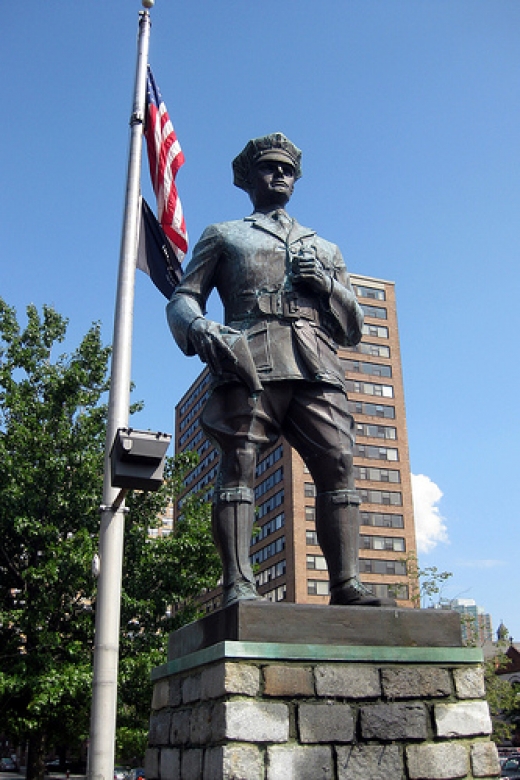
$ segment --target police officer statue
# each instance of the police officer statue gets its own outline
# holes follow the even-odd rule
[[[223,563],[223,607],[243,599],[259,599],[248,554],[255,514],[254,483],[257,456],[283,434],[304,460],[316,485],[316,531],[330,573],[330,604],[369,606],[395,605],[395,601],[378,599],[359,582],[359,499],[353,483],[353,419],[348,411],[344,372],[337,355],[337,346],[356,346],[362,335],[363,314],[352,290],[340,249],[289,217],[285,209],[301,171],[301,151],[280,132],[251,140],[233,162],[234,184],[248,193],[255,208],[252,215],[240,220],[211,225],[204,232],[194,250],[184,276],[168,304],[166,313],[175,340],[186,355],[197,354],[209,366],[215,382],[201,417],[201,425],[221,451],[220,471],[213,498],[213,535]],[[205,303],[215,287],[224,305],[224,326],[205,317]]]

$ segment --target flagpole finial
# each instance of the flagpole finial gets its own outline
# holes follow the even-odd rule
[[[154,5],[154,0],[142,0],[142,4],[144,8],[149,9],[153,7]]]

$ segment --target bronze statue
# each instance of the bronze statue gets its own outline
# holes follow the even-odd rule
[[[301,171],[301,151],[280,132],[251,140],[233,162],[234,184],[248,193],[254,206],[253,214],[243,219],[208,226],[196,246],[183,278],[167,306],[168,321],[176,341],[186,355],[197,354],[210,368],[215,382],[201,417],[202,427],[221,450],[220,471],[213,498],[213,533],[223,564],[223,607],[242,599],[259,599],[248,554],[254,518],[254,481],[257,455],[283,435],[305,460],[316,486],[316,531],[330,573],[330,603],[366,606],[396,605],[393,600],[378,599],[359,582],[359,498],[354,487],[352,450],[354,441],[353,418],[348,412],[344,373],[337,355],[337,346],[357,345],[362,335],[363,314],[352,290],[340,249],[289,217],[285,209]],[[215,287],[224,305],[225,326],[205,318],[205,303]]]

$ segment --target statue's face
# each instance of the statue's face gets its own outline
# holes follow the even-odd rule
[[[289,200],[293,192],[295,180],[295,171],[292,165],[284,161],[272,160],[261,160],[252,168],[251,179],[251,197],[255,208],[280,208],[285,206]]]

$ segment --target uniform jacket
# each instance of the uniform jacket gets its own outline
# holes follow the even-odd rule
[[[208,297],[213,289],[217,290],[223,303],[225,324],[246,334],[252,357],[262,382],[286,379],[306,379],[345,387],[344,371],[337,356],[337,345],[352,346],[360,342],[363,319],[363,314],[352,291],[344,261],[337,246],[317,236],[315,231],[301,226],[294,219],[290,229],[281,225],[269,215],[255,213],[245,219],[211,225],[204,232],[196,246],[183,278],[167,306],[168,320],[175,339],[185,354],[195,354],[189,338],[189,328],[194,319],[204,314]],[[316,292],[306,285],[293,283],[291,272],[293,259],[302,249],[313,252],[332,281],[330,294]]]

